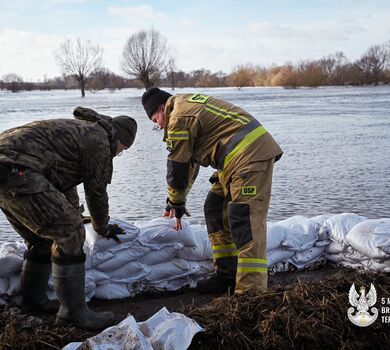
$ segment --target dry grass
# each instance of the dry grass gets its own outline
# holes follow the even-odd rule
[[[353,282],[358,289],[363,284],[367,289],[372,282],[377,290],[378,300],[376,307],[380,306],[380,297],[390,297],[390,274],[363,274],[343,269],[329,277],[303,283],[298,279],[295,283],[264,293],[248,292],[236,297],[222,297],[214,299],[204,307],[183,306],[181,312],[194,319],[206,330],[197,334],[193,340],[191,349],[334,349],[390,349],[390,324],[381,324],[380,316],[370,327],[362,328],[352,325],[347,317],[348,301],[348,291]],[[89,332],[72,327],[56,327],[53,323],[24,313],[16,307],[0,306],[0,350],[7,349],[59,349],[71,342],[84,340],[99,332]],[[113,308],[112,301],[106,303],[106,309]],[[127,303],[133,303],[131,299]]]
[[[0,309],[0,327],[1,331],[0,338],[0,350],[10,349],[14,350],[18,349],[22,350],[60,349],[72,341],[81,341],[91,336],[91,333],[72,327],[57,327],[53,324],[36,317],[23,313],[20,309],[3,305]]]
[[[378,296],[377,308],[380,303],[380,296],[390,296],[390,276],[377,274],[359,274],[349,271],[342,271],[324,280],[304,284],[299,281],[288,288],[280,289],[265,293],[248,292],[234,298],[224,297],[219,298],[202,308],[195,308],[189,307],[183,310],[186,315],[194,319],[205,328],[205,332],[196,334],[190,349],[321,349],[390,349],[390,324],[381,324],[380,315],[374,324],[366,328],[361,328],[353,325],[347,318],[347,310],[350,306],[348,300],[348,292],[352,282],[357,286],[364,285],[369,288],[369,283],[374,283]]]

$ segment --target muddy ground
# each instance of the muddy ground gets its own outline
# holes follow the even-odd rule
[[[355,282],[357,290],[362,283],[368,288],[370,283],[375,283],[379,297],[390,297],[390,275],[360,273],[356,271],[326,265],[314,271],[287,272],[279,273],[269,277],[269,291],[264,294],[249,294],[237,299],[216,295],[206,295],[191,289],[155,294],[144,294],[131,298],[110,301],[93,299],[89,306],[98,311],[112,310],[115,314],[117,323],[124,319],[128,314],[132,314],[137,321],[144,321],[165,306],[170,312],[181,312],[195,319],[206,331],[198,334],[193,341],[191,349],[246,349],[269,348],[316,348],[325,343],[327,348],[361,349],[368,348],[390,349],[390,324],[384,324],[380,321],[366,329],[352,325],[347,318],[348,294],[351,284]],[[99,332],[88,332],[71,327],[54,327],[55,315],[41,315],[33,317],[22,313],[18,308],[2,307],[0,319],[0,349],[59,349],[71,341],[81,341]]]

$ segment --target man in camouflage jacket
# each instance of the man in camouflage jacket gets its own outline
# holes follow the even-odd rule
[[[176,230],[181,229],[181,219],[184,214],[188,214],[186,207],[186,198],[198,172],[199,165],[212,167],[217,170],[209,181],[213,184],[205,202],[204,209],[207,228],[213,251],[216,272],[213,277],[198,283],[198,289],[203,292],[225,292],[230,289],[240,293],[248,289],[267,290],[266,218],[270,200],[273,168],[274,164],[282,155],[282,151],[271,135],[254,117],[244,110],[228,102],[209,96],[198,94],[181,94],[174,96],[155,87],[146,91],[141,100],[149,118],[164,130],[164,138],[169,152],[167,164],[167,176],[168,190],[167,207],[163,215],[176,215]]]
[[[84,295],[85,255],[83,251],[85,231],[78,205],[77,185],[83,183],[87,202],[94,230],[104,237],[118,239],[116,234],[121,232],[117,226],[109,225],[109,208],[106,187],[111,181],[113,170],[112,160],[117,154],[131,146],[135,138],[137,127],[135,120],[127,116],[111,117],[101,115],[90,109],[79,107],[74,110],[75,119],[53,119],[34,122],[8,130],[0,134],[0,208],[18,234],[25,240],[27,247],[22,272],[22,286],[23,306],[30,311],[48,310],[56,307],[55,303],[48,301],[45,292],[49,276],[52,268],[55,291],[61,304],[57,317],[57,323],[70,323],[92,329],[104,328],[113,322],[113,313],[95,313],[85,304]]]

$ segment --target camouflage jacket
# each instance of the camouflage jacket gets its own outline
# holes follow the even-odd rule
[[[116,151],[116,139],[110,117],[100,115],[90,109],[83,109],[79,107],[75,117],[82,120],[62,119],[53,119],[34,122],[8,130],[0,134],[0,163],[27,170],[23,182],[15,189],[15,193],[26,194],[47,191],[52,186],[59,191],[66,194],[79,184],[83,182],[87,204],[92,218],[93,228],[99,233],[106,233],[109,216],[108,197],[106,189],[111,180],[113,169],[112,161]],[[43,183],[34,173],[43,174],[48,181]]]
[[[186,197],[196,176],[199,166],[210,166],[218,170],[220,174],[234,171],[234,162],[245,162],[249,163],[268,160],[274,158],[279,159],[283,152],[274,139],[254,117],[244,110],[226,101],[209,96],[198,94],[180,94],[169,98],[165,106],[164,137],[169,153],[167,167],[168,199],[171,204],[181,205],[185,203]]]

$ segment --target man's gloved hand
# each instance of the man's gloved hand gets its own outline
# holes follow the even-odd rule
[[[125,234],[125,232],[119,225],[115,224],[110,224],[109,223],[107,232],[101,236],[107,239],[114,239],[117,243],[121,243],[121,241],[117,235],[124,234]]]
[[[176,222],[175,229],[178,231],[182,229],[181,219],[185,213],[186,216],[191,216],[185,206],[185,203],[178,205],[174,204],[167,199],[167,205],[164,211],[162,216],[171,218],[175,217],[176,218]]]

